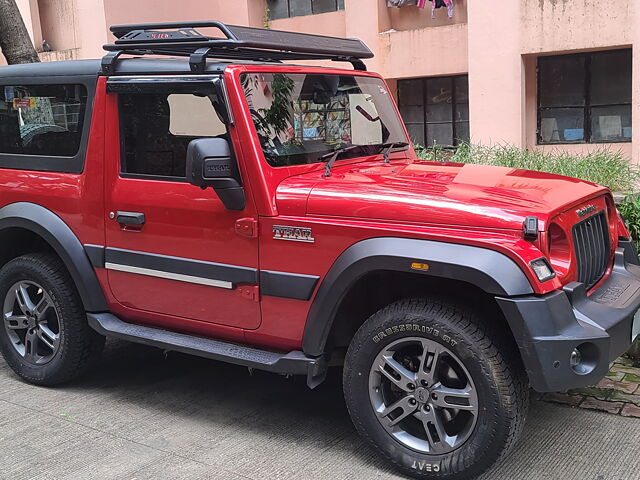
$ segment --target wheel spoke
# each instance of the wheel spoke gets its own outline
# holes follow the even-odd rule
[[[430,448],[430,452],[437,453],[441,453],[447,451],[452,446],[450,442],[451,438],[446,433],[442,419],[438,412],[433,408],[428,411],[420,410],[413,415],[422,422]]]
[[[38,336],[35,329],[27,331],[25,338],[24,347],[24,358],[29,361],[36,363],[38,356],[37,352],[38,346]]]
[[[20,330],[28,328],[28,320],[26,316],[22,315],[14,315],[11,313],[6,313],[5,316],[5,325],[7,329],[12,330]]]
[[[413,391],[415,387],[415,374],[407,369],[398,362],[390,355],[386,352],[379,356],[378,363],[379,371],[398,387],[407,392]]]
[[[416,401],[411,397],[407,396],[400,399],[391,405],[380,409],[376,412],[378,416],[386,422],[388,427],[392,427],[416,411],[418,407]],[[389,417],[390,414],[399,410],[400,409],[403,411],[393,419]]]
[[[16,299],[21,310],[24,314],[27,314],[34,311],[35,305],[31,299],[27,287],[23,284],[19,284],[15,292]]]
[[[40,324],[37,329],[37,337],[48,347],[52,350],[54,350],[57,343],[59,339],[59,335],[52,332],[45,324]]]
[[[43,317],[45,313],[52,305],[47,295],[43,293],[43,296],[39,303],[35,307],[33,311],[35,315],[38,319],[39,320]]]
[[[442,351],[438,344],[434,342],[430,342],[422,341],[423,353],[420,358],[420,364],[417,376],[420,381],[432,386],[437,379],[435,377],[436,370]]]
[[[442,408],[448,408],[471,411],[475,411],[477,408],[474,392],[471,386],[461,389],[448,388],[439,383],[431,392],[432,393],[431,402],[432,404]]]

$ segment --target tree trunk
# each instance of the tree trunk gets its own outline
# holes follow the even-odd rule
[[[16,4],[15,0],[0,0],[0,48],[6,59],[9,64],[32,63],[39,62],[39,58],[30,38],[19,10]]]

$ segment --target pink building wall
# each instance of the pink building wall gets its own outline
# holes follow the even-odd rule
[[[633,122],[633,143],[538,146],[536,138],[536,60],[542,55],[628,47],[640,44],[640,2],[636,0],[507,0],[500,2],[456,0],[456,11],[453,19],[448,19],[444,8],[436,11],[436,18],[432,20],[430,8],[388,8],[385,0],[344,0],[345,9],[335,12],[269,21],[270,28],[360,38],[374,51],[376,57],[366,62],[369,68],[382,74],[394,90],[398,79],[468,74],[471,140],[482,143],[507,143],[533,149],[559,149],[582,152],[604,147],[619,150],[640,164],[640,121]],[[266,0],[70,0],[17,0],[36,46],[47,40],[57,51],[42,54],[43,60],[101,57],[101,45],[110,40],[107,26],[118,23],[218,19],[228,23],[262,27],[266,20]],[[633,117],[640,120],[640,104],[635,99],[640,97],[640,50],[636,48],[633,55]],[[61,12],[57,17],[50,12]]]

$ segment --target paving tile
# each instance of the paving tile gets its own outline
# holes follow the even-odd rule
[[[615,364],[612,368],[611,366],[611,372],[622,372],[626,374],[629,374],[640,375],[640,368],[629,366]]]
[[[624,403],[631,403],[640,406],[640,394],[628,394],[623,392],[615,391],[606,399],[612,401],[620,401]]]
[[[581,408],[588,409],[597,410],[617,414],[620,412],[624,404],[621,402],[612,402],[604,401],[593,398],[586,398],[580,405]]]
[[[632,374],[628,373],[630,374],[625,374],[623,378],[623,381],[639,384],[640,384],[640,375],[634,374]],[[617,372],[620,373],[622,372]]]
[[[638,384],[624,381],[615,381],[605,377],[596,385],[596,388],[606,389],[610,389],[619,391],[630,394],[634,393],[638,388]]]
[[[623,416],[640,418],[640,407],[632,404],[626,404],[623,408],[621,412],[622,417]]]
[[[562,404],[573,406],[577,406],[583,399],[583,396],[576,395],[572,395],[561,393],[548,393],[544,395],[543,400],[546,401]]]
[[[625,372],[619,372],[611,371],[605,376],[615,381],[619,381],[623,380],[624,376],[626,375]]]

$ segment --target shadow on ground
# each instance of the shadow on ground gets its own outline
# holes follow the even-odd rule
[[[84,378],[66,386],[53,389],[34,387],[19,381],[0,359],[0,478],[16,480],[89,478],[138,480],[155,479],[347,479],[400,478],[379,455],[361,442],[350,422],[342,396],[340,370],[331,371],[326,383],[311,392],[302,378],[293,379],[239,367],[174,353],[165,356],[157,349],[110,340],[101,362]],[[613,416],[534,402],[523,438],[508,458],[485,475],[484,479],[606,479],[639,478],[640,420]]]

